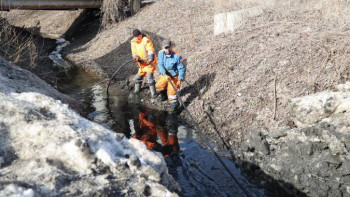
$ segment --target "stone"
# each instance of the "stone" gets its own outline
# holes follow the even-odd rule
[[[341,174],[342,176],[349,175],[350,175],[350,161],[346,160],[348,161],[343,161],[341,166],[338,170]]]
[[[320,132],[322,131],[313,126],[309,127],[303,128],[299,131],[301,132],[305,134],[305,135],[309,137],[312,136],[320,136],[322,132]]]
[[[299,165],[293,165],[290,171],[294,174],[298,174],[296,175],[301,174],[305,171],[304,170],[303,166]]]
[[[141,163],[139,159],[135,155],[131,155],[129,158],[128,163],[129,166],[132,166],[136,168],[137,170],[141,165]]]
[[[313,147],[312,143],[306,142],[308,143],[303,143],[301,146],[301,154],[307,156],[311,156],[313,153]]]
[[[329,148],[332,155],[341,155],[345,154],[346,150],[344,143],[336,139],[333,139],[329,144]]]
[[[279,139],[279,138],[287,136],[287,134],[286,130],[282,129],[280,129],[276,131],[269,134],[269,137],[271,137],[275,139]]]
[[[246,141],[249,143],[249,147],[254,153],[254,151],[261,155],[269,155],[270,153],[269,149],[268,144],[265,139],[264,139],[260,136],[255,134],[255,135],[251,133],[249,136],[249,141]]]
[[[310,142],[312,143],[312,150],[313,154],[321,152],[326,149],[328,148],[328,144],[324,142],[319,141]]]
[[[273,164],[268,165],[274,170],[274,171],[279,172],[282,170],[282,166],[281,165]]]
[[[330,164],[339,165],[342,163],[339,158],[338,156],[332,155],[328,153],[326,153],[322,158],[323,160]]]
[[[151,167],[149,166],[145,166],[147,167],[142,168],[141,172],[141,176],[142,176],[148,179],[156,182],[160,182],[161,181],[161,177],[160,174]]]

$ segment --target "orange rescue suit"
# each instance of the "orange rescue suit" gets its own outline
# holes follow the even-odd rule
[[[154,58],[154,62],[153,65],[146,62],[141,62],[143,63],[138,62],[139,69],[138,71],[138,75],[143,76],[144,76],[148,73],[149,74],[153,74],[155,69],[156,69],[155,65],[157,65],[157,59],[153,43],[149,37],[148,35],[142,34],[142,39],[140,40],[136,39],[138,38],[133,38],[131,41],[131,47],[132,57],[134,58],[137,56],[144,60],[150,59],[152,57]]]

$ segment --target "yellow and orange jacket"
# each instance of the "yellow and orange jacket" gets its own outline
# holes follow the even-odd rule
[[[139,56],[140,58],[145,60],[148,59],[153,59],[154,57],[154,65],[157,65],[157,59],[153,43],[150,38],[147,34],[142,34],[143,37],[141,41],[139,43],[137,39],[133,38],[130,43],[131,43],[131,47],[132,57],[135,58],[135,56]],[[146,63],[139,63],[139,66],[148,66],[148,64]]]

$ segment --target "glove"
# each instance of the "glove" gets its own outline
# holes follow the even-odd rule
[[[155,61],[152,59],[147,59],[147,63],[149,64],[151,64]]]
[[[181,83],[181,81],[179,79],[176,84],[176,88],[179,89],[180,89]]]
[[[164,145],[166,146],[162,146],[160,149],[160,152],[164,155],[169,155],[172,151],[172,146],[168,145]]]
[[[139,62],[140,61],[140,57],[138,56],[136,56],[133,58],[134,62]]]

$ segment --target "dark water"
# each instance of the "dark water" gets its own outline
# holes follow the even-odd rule
[[[75,99],[79,102],[81,106],[85,113],[85,115],[88,119],[103,125],[111,129],[114,123],[107,108],[106,91],[106,83],[92,77],[87,73],[81,70],[78,70],[74,72],[74,74],[70,79],[60,83],[58,88],[62,93],[66,94]]]

